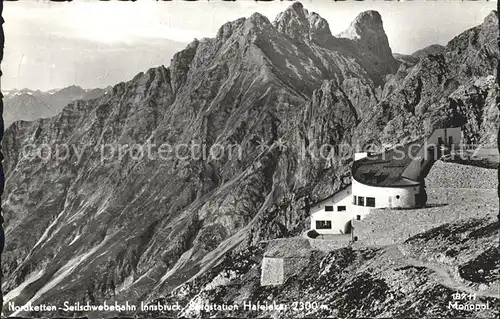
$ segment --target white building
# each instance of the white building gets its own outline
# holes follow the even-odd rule
[[[320,234],[345,234],[351,232],[352,209],[351,200],[352,202],[351,189],[351,185],[349,185],[338,191],[329,197],[310,205],[311,219],[311,229],[315,230]]]
[[[327,198],[310,206],[311,218],[311,228],[320,234],[343,234],[350,233],[352,219],[361,220],[374,208],[412,208],[425,206],[427,199],[427,195],[425,191],[425,178],[436,160],[459,144],[461,139],[461,127],[454,128],[436,129],[429,137],[420,139],[378,154],[357,153],[352,168],[352,184]]]

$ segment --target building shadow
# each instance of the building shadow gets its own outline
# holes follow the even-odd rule
[[[420,209],[418,210],[425,209],[447,206],[450,204],[444,203],[437,203],[435,204],[426,204],[425,206],[421,207],[397,207],[385,208],[381,208],[381,209],[400,210],[415,210]]]

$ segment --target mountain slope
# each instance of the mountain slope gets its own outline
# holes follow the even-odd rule
[[[340,317],[437,317],[493,318],[498,315],[499,306],[498,287],[488,289],[486,283],[498,283],[498,268],[496,243],[498,239],[498,223],[493,216],[460,220],[454,223],[446,224],[409,239],[403,244],[382,247],[344,248],[326,252],[316,251],[312,253],[308,264],[281,285],[260,287],[261,262],[265,247],[255,247],[230,255],[219,265],[202,276],[178,289],[159,302],[178,303],[182,305],[195,304],[235,304],[239,306],[238,310],[228,311],[206,310],[203,314],[218,317],[236,317],[245,316],[287,318],[296,315],[319,318]],[[244,302],[250,302],[255,305],[277,304],[287,305],[288,309],[243,309]],[[448,307],[456,301],[461,305],[488,305],[488,309],[471,310]],[[186,307],[180,313],[187,317],[197,317],[201,312]],[[453,297],[456,292],[466,293],[466,300],[457,300]],[[423,251],[441,261],[431,260],[417,254]],[[471,274],[461,271],[471,263],[475,265]],[[463,277],[455,278],[452,274],[458,270]],[[474,282],[477,277],[481,278],[482,286]],[[167,311],[163,315],[177,315]],[[298,301],[304,303],[301,308],[300,304],[293,304]],[[460,242],[460,237],[470,239]],[[443,259],[450,263],[442,264]],[[468,298],[475,295],[475,299]]]
[[[464,125],[465,143],[489,145],[496,144],[496,132],[498,131],[499,115],[495,102],[498,94],[495,88],[494,75],[499,56],[498,47],[494,45],[498,32],[498,13],[494,11],[487,16],[482,24],[464,32],[448,42],[444,54],[430,55],[423,58],[414,66],[401,65],[397,73],[389,76],[380,100],[360,126],[365,127],[358,136],[358,140],[379,139],[382,144],[393,144],[397,141],[402,142],[414,139],[439,127]]]

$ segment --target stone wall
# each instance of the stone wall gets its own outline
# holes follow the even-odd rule
[[[279,285],[283,284],[286,280],[295,274],[299,273],[309,264],[311,251],[329,251],[349,246],[350,240],[350,236],[335,236],[331,235],[327,240],[320,239],[298,238],[282,238],[269,241],[267,248],[262,261],[261,274],[261,286]]]
[[[410,237],[422,232],[429,230],[441,224],[452,222],[458,219],[474,217],[481,217],[490,214],[496,215],[498,211],[498,202],[496,199],[496,190],[456,189],[428,189],[429,197],[429,207],[418,209],[380,209],[374,210],[363,220],[353,222],[353,230],[354,236],[358,237],[357,245],[369,246],[374,245],[387,245],[402,242]]]
[[[264,257],[262,262],[261,277],[261,286],[275,285],[279,285],[283,284],[284,280],[284,258],[278,258]]]
[[[313,250],[328,251],[330,251],[336,249],[343,248],[349,246],[351,238],[350,235],[348,236],[338,236],[338,239],[330,239],[326,240],[316,239],[309,239],[309,242]]]

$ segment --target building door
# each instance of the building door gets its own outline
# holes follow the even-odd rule
[[[344,229],[344,234],[350,234],[352,231],[352,221],[350,220],[345,224]]]

